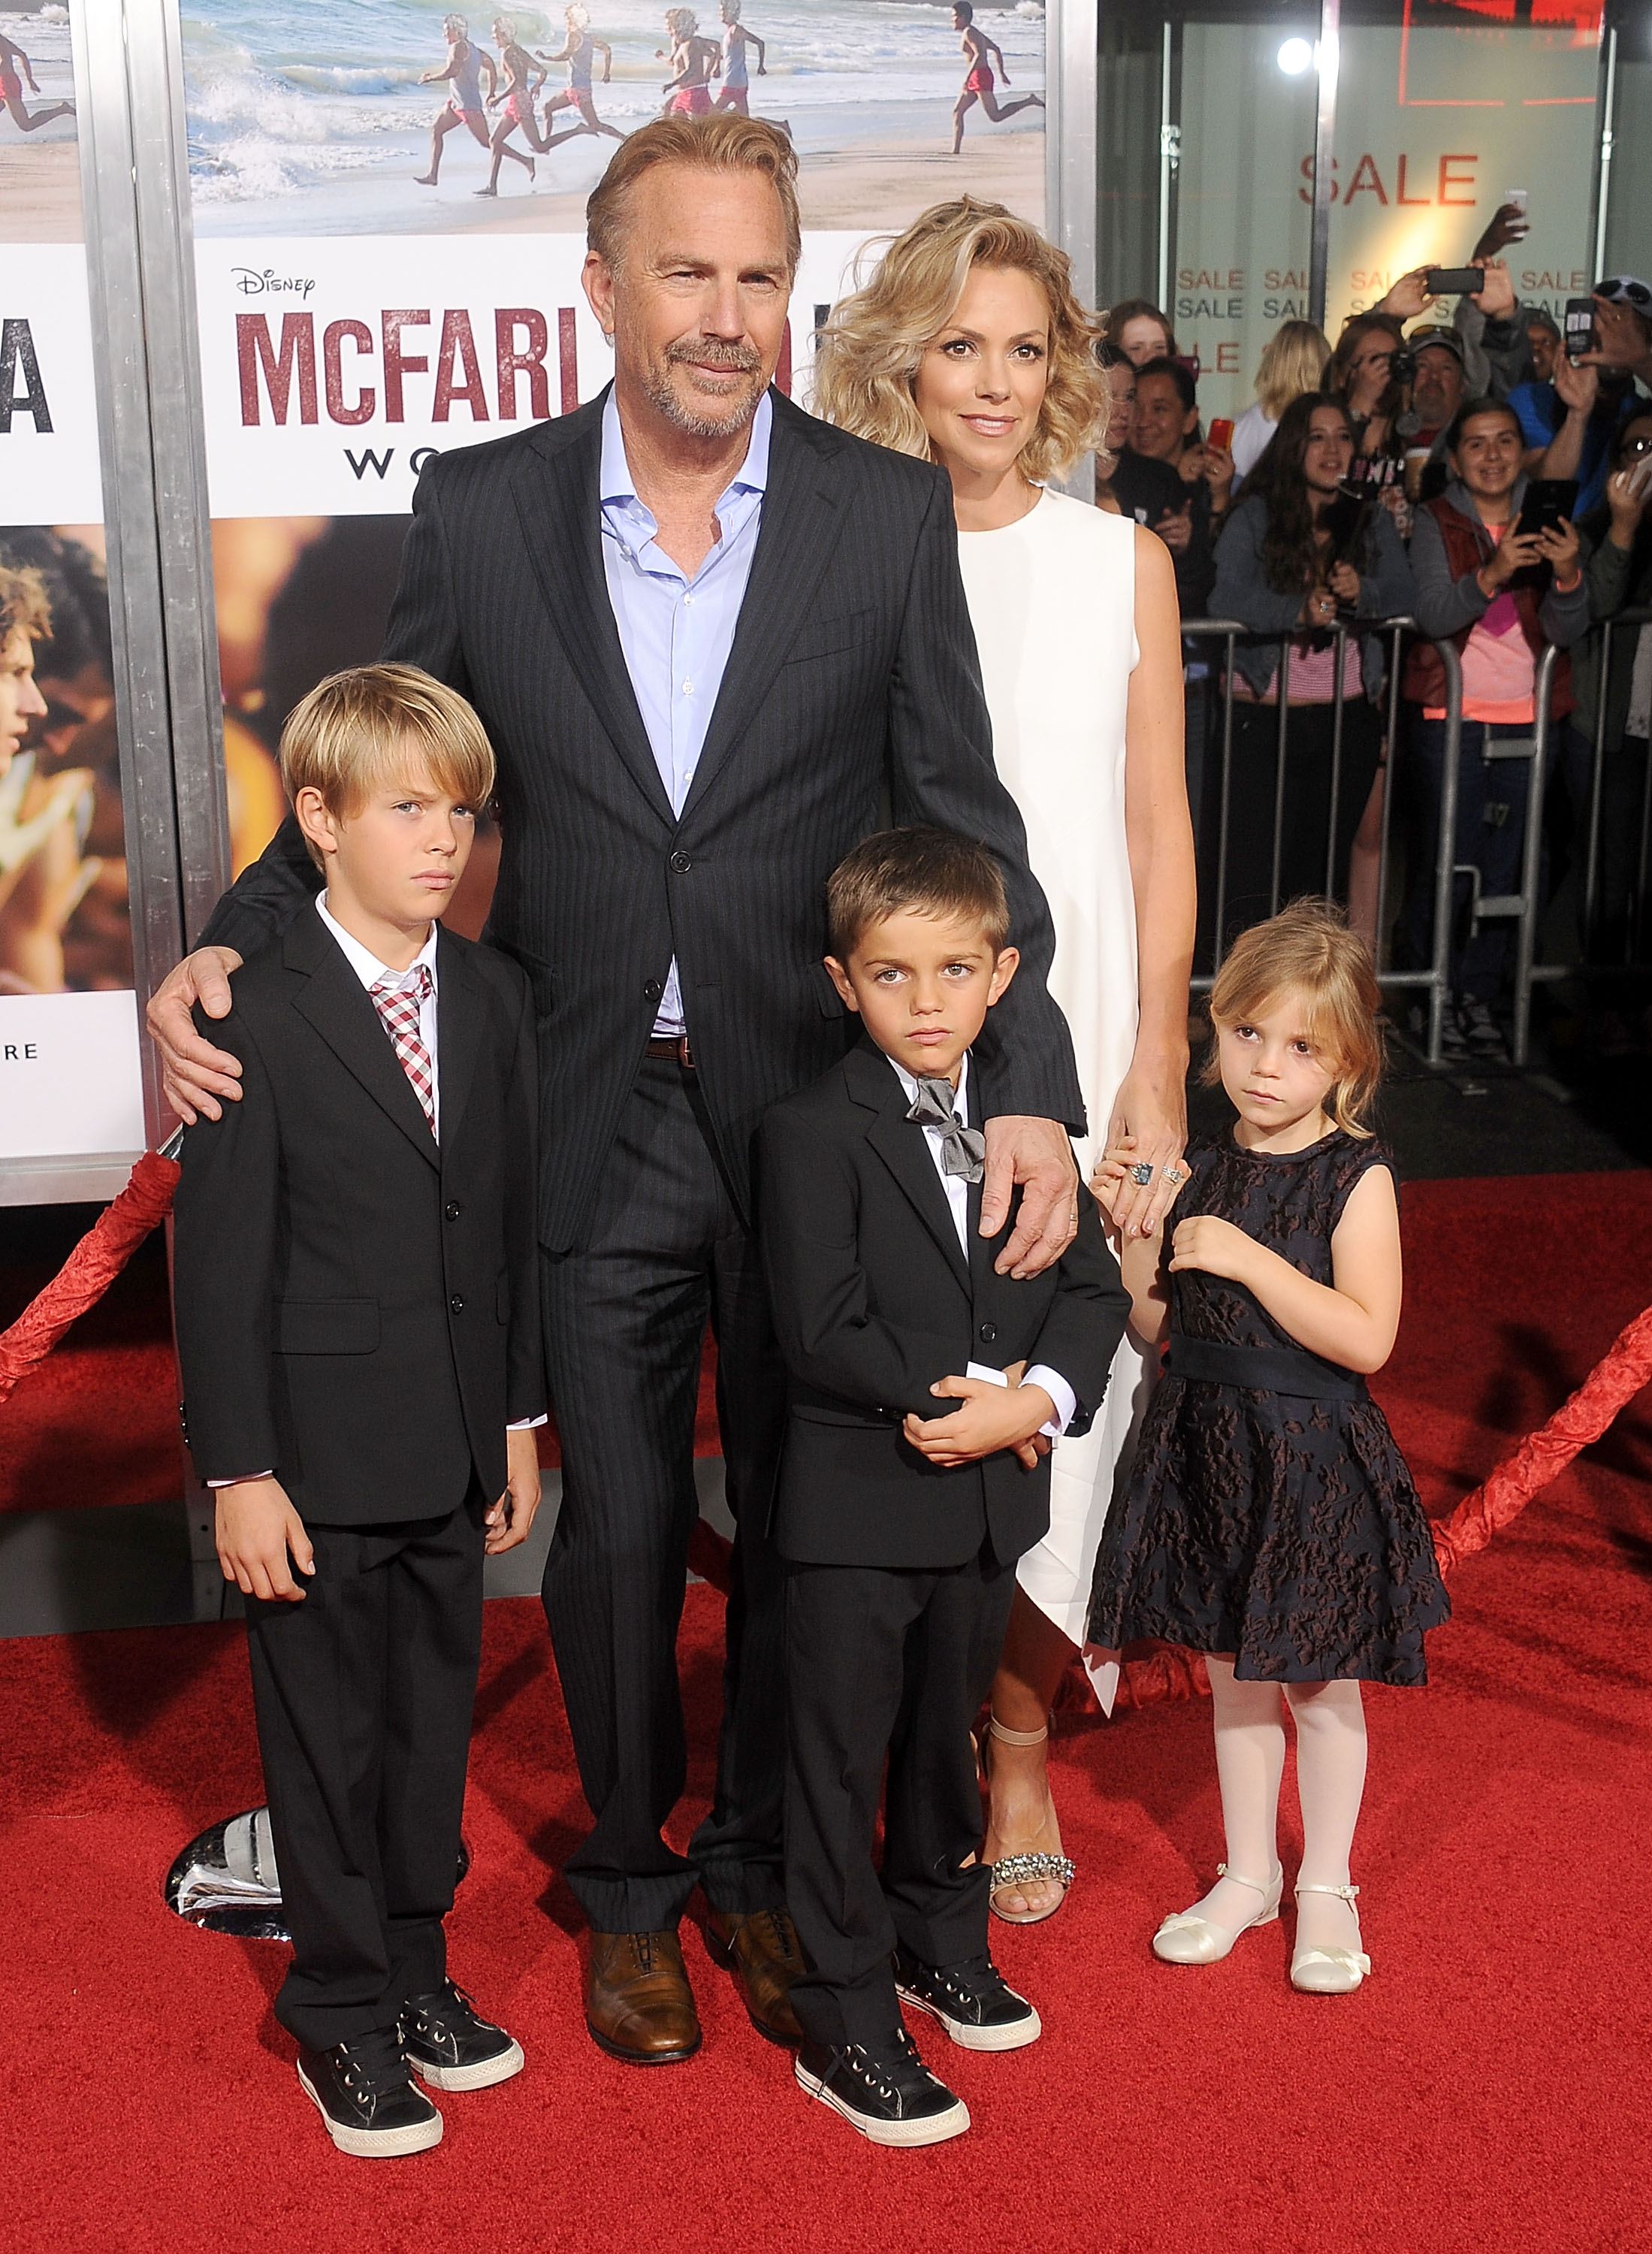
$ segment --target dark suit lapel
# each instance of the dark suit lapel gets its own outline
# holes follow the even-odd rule
[[[487,1006],[487,995],[446,933],[440,931],[437,948],[438,1063],[440,1089],[439,1129],[444,1144],[452,1147],[474,1081]]]
[[[439,1164],[439,1153],[431,1130],[369,995],[316,914],[305,909],[296,918],[284,939],[284,958],[290,968],[306,973],[306,984],[294,996],[294,1006],[407,1138],[434,1166]],[[444,1097],[446,1059],[441,1058]]]
[[[950,1208],[922,1128],[906,1118],[907,1099],[891,1064],[874,1047],[864,1044],[845,1058],[844,1068],[851,1095],[872,1113],[866,1130],[867,1139],[892,1174],[948,1263],[962,1289],[969,1292],[969,1269],[960,1247]]]
[[[685,821],[702,800],[762,704],[798,634],[812,615],[816,596],[839,532],[839,505],[820,473],[820,459],[805,416],[776,393],[767,480],[758,541],[732,645],[699,761],[684,806]]]
[[[556,632],[608,738],[656,814],[669,826],[676,822],[633,689],[607,589],[602,553],[599,479],[605,394],[580,414],[584,426],[571,437],[553,422],[543,426],[534,448],[524,453],[514,480],[514,495],[523,536]]]

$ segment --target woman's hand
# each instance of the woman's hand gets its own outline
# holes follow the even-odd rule
[[[1470,260],[1470,264],[1479,268],[1484,276],[1482,290],[1477,296],[1477,302],[1486,319],[1506,320],[1514,315],[1517,300],[1507,263],[1498,258],[1477,256]]]
[[[1236,468],[1231,451],[1207,445],[1201,450],[1203,457],[1203,475],[1210,489],[1213,508],[1218,513],[1224,511],[1228,504],[1236,477]]]
[[[1631,550],[1636,530],[1652,500],[1652,476],[1642,478],[1638,493],[1634,486],[1634,466],[1614,472],[1606,483],[1606,498],[1611,514],[1610,541],[1620,552]]]
[[[1213,1215],[1195,1215],[1177,1224],[1172,1242],[1171,1271],[1199,1270],[1242,1284],[1252,1270],[1259,1248],[1252,1238],[1234,1224]]]
[[[1351,564],[1342,561],[1334,566],[1329,576],[1329,589],[1340,603],[1357,609],[1361,598],[1361,584],[1358,572]]]
[[[1512,514],[1492,554],[1475,576],[1482,592],[1489,598],[1520,570],[1536,565],[1541,555],[1537,535],[1521,535],[1518,531],[1518,516]]]
[[[1403,275],[1371,311],[1394,315],[1403,321],[1409,321],[1432,307],[1437,302],[1425,288],[1426,267],[1419,267]]]
[[[1306,600],[1301,615],[1301,623],[1311,628],[1321,627],[1334,624],[1337,614],[1337,598],[1327,586],[1313,589]]]
[[[1120,1089],[1109,1123],[1105,1152],[1097,1176],[1117,1166],[1124,1174],[1110,1214],[1121,1236],[1151,1236],[1157,1231],[1186,1178],[1183,1160],[1186,1135],[1185,1074],[1186,1056],[1158,1062],[1135,1060]],[[1148,1181],[1138,1182],[1130,1171],[1139,1166],[1151,1169]]]
[[[1551,563],[1557,592],[1570,593],[1574,590],[1580,578],[1579,552],[1580,545],[1578,534],[1571,522],[1563,517],[1557,526],[1536,534],[1535,542],[1538,554]]]

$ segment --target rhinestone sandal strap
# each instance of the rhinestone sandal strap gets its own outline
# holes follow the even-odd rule
[[[1069,1857],[1040,1852],[1012,1856],[1001,1859],[990,1866],[991,1886],[994,1891],[1028,1881],[1052,1880],[1067,1887],[1075,1877],[1075,1866]]]

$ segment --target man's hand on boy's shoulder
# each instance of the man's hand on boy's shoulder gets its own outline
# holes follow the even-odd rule
[[[928,1421],[909,1413],[903,1423],[903,1437],[928,1460],[942,1467],[954,1467],[1004,1451],[1013,1452],[1025,1468],[1032,1469],[1050,1447],[1042,1428],[1056,1419],[1056,1405],[1044,1388],[1022,1384],[1023,1362],[1006,1370],[1007,1386],[967,1376],[949,1376],[929,1388],[936,1398],[958,1400],[963,1404],[953,1413]]]
[[[304,1576],[314,1574],[313,1550],[301,1519],[279,1481],[271,1476],[241,1480],[216,1490],[216,1546],[225,1579],[234,1581],[243,1593],[263,1600],[302,1601],[306,1592],[294,1581],[289,1557]]]
[[[207,1041],[199,1032],[192,1011],[197,1001],[209,1018],[227,1017],[233,1003],[228,976],[243,961],[235,949],[211,945],[196,950],[178,964],[150,998],[145,1020],[161,1058],[163,1090],[166,1102],[185,1124],[195,1124],[199,1114],[214,1121],[221,1117],[221,1098],[240,1102],[241,1060]]]
[[[508,1483],[504,1492],[485,1515],[485,1552],[496,1556],[524,1543],[534,1522],[542,1495],[536,1429],[527,1428],[507,1431]]]

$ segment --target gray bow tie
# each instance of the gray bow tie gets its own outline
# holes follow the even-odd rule
[[[947,1080],[940,1078],[918,1078],[916,1097],[906,1116],[909,1121],[942,1129],[942,1172],[976,1185],[984,1179],[985,1143],[983,1133],[961,1125],[954,1111],[955,1092]]]

